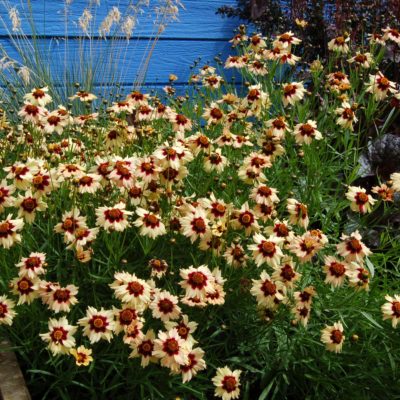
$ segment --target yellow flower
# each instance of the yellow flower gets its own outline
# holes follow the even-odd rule
[[[75,358],[77,367],[78,366],[87,366],[93,361],[93,357],[91,355],[93,350],[89,349],[88,349],[81,345],[77,348],[74,348],[70,350],[70,354]]]

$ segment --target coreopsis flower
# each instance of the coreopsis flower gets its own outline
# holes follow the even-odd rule
[[[278,192],[277,189],[270,187],[265,184],[259,184],[259,185],[253,188],[249,197],[253,200],[258,204],[264,204],[270,206],[274,206],[275,203],[279,203],[279,198],[277,195]]]
[[[54,112],[49,113],[42,117],[42,118],[41,122],[43,127],[43,131],[50,134],[54,132],[56,132],[60,136],[63,132],[65,127],[68,125],[69,121],[66,119],[61,118],[58,114],[57,111],[52,111]]]
[[[192,307],[200,307],[202,308],[207,306],[209,304],[205,301],[203,301],[197,297],[182,297],[181,302],[186,305]]]
[[[279,219],[275,219],[272,226],[268,226],[264,228],[264,233],[268,235],[273,235],[277,237],[282,238],[285,240],[285,244],[287,244],[291,242],[294,237],[294,232],[292,231],[292,227],[290,226],[286,220],[280,221]]]
[[[209,229],[209,221],[206,214],[205,210],[201,208],[196,208],[189,212],[183,217],[179,220],[182,227],[182,234],[190,239],[193,244],[197,238],[202,237],[206,234]]]
[[[386,43],[384,39],[382,34],[378,33],[370,33],[372,34],[368,34],[369,42],[371,44],[377,44],[381,46],[385,46]]]
[[[23,304],[31,304],[34,299],[38,298],[39,294],[38,290],[39,288],[39,282],[38,278],[30,278],[26,276],[17,277],[12,280],[10,284],[11,291],[15,294],[19,296],[18,305]]]
[[[154,157],[159,161],[162,167],[171,167],[175,169],[179,169],[182,164],[186,164],[193,160],[193,156],[191,152],[186,149],[181,143],[177,142],[170,146],[167,141],[162,146],[156,149],[153,153]]]
[[[43,341],[48,342],[48,347],[54,355],[60,354],[68,354],[75,345],[75,338],[73,337],[78,327],[70,325],[66,317],[62,317],[59,319],[50,319],[48,323],[49,332],[40,335]]]
[[[247,202],[242,205],[241,210],[235,210],[231,220],[231,224],[234,229],[244,229],[246,236],[250,236],[252,233],[259,232],[260,228],[258,223],[257,218],[254,213],[250,208]]]
[[[291,310],[294,315],[294,320],[291,322],[295,324],[299,323],[305,327],[307,326],[310,316],[311,312],[311,308],[305,306],[300,303],[298,303]]]
[[[207,122],[207,126],[214,125],[219,124],[217,123],[222,123],[224,119],[224,111],[219,107],[217,103],[213,102],[212,102],[210,106],[211,107],[206,107],[204,110],[203,117]]]
[[[12,166],[4,168],[4,171],[8,172],[6,179],[14,179],[14,184],[17,189],[23,190],[27,190],[31,183],[33,179],[34,175],[38,173],[39,169],[37,165],[34,160],[30,159],[25,163],[16,162]]]
[[[283,85],[283,98],[282,98],[284,106],[287,107],[290,103],[290,105],[294,105],[297,102],[303,99],[306,92],[302,82],[292,82]]]
[[[347,60],[351,65],[353,63],[361,67],[365,69],[371,68],[370,67],[373,61],[372,55],[368,52],[367,53],[363,53],[357,52],[356,55],[351,58]]]
[[[148,104],[143,104],[138,107],[136,113],[136,120],[139,121],[150,121],[153,119],[154,113],[154,109]]]
[[[215,305],[221,305],[225,303],[225,292],[222,285],[218,284],[216,284],[215,283],[213,292],[207,293],[206,298],[208,304]]]
[[[357,122],[358,120],[356,117],[352,107],[348,102],[343,102],[341,106],[335,110],[335,112],[338,116],[337,123],[338,125],[351,130],[352,132],[354,128],[353,124]]]
[[[358,230],[357,230],[349,235],[341,234],[341,242],[336,246],[339,255],[341,256],[348,262],[355,261],[362,265],[364,257],[368,256],[372,253],[368,247],[361,241],[362,238]]]
[[[307,232],[301,236],[295,236],[291,241],[288,246],[288,248],[292,253],[298,257],[299,261],[303,263],[310,261],[315,254],[323,247],[321,243],[318,238],[314,236]]]
[[[113,283],[109,285],[114,291],[115,297],[124,303],[133,304],[138,310],[144,309],[150,303],[151,295],[151,288],[149,284],[145,281],[139,278],[134,274],[132,274],[125,272],[119,272],[114,274],[115,279]]]
[[[99,231],[99,228],[80,227],[80,228],[75,229],[74,234],[73,233],[74,238],[72,239],[70,244],[67,247],[67,249],[74,249],[74,247],[77,251],[81,251],[85,248],[84,247],[92,243],[96,238]]]
[[[222,83],[223,83],[223,79],[221,76],[213,74],[214,75],[211,75],[203,77],[202,82],[203,86],[212,89],[216,89],[220,88]]]
[[[191,150],[194,156],[197,156],[201,151],[208,152],[212,147],[210,139],[204,134],[200,132],[196,132],[195,134],[187,138],[187,145],[190,150]]]
[[[21,193],[15,201],[15,207],[18,207],[18,216],[24,218],[27,223],[33,223],[35,219],[36,214],[37,210],[41,212],[47,209],[47,204],[42,200],[42,196],[38,193],[33,194],[29,189],[23,196]]]
[[[245,35],[241,33],[237,33],[230,41],[229,39],[229,43],[232,43],[233,48],[234,47],[241,43],[246,42],[248,39],[249,38]]]
[[[13,300],[9,299],[4,295],[1,295],[0,298],[0,325],[7,325],[11,326],[12,324],[13,319],[17,313],[14,311],[15,303]]]
[[[283,244],[284,240],[283,238],[279,238],[275,236],[271,236],[267,239],[262,235],[256,233],[253,237],[254,244],[248,246],[248,248],[253,254],[253,258],[255,262],[258,267],[265,263],[269,265],[274,268],[280,264],[281,258],[284,256],[280,247]]]
[[[144,182],[148,183],[154,180],[157,180],[159,173],[161,169],[160,167],[156,165],[156,160],[154,157],[150,156],[151,157],[144,157],[138,160],[137,159],[136,175],[141,178]]]
[[[192,335],[196,330],[198,325],[196,322],[190,321],[189,322],[189,317],[186,315],[182,315],[182,319],[179,322],[175,321],[166,321],[164,324],[166,329],[169,330],[176,328],[180,337],[184,340],[188,340],[194,343],[196,342],[193,337]]]
[[[139,320],[139,314],[136,308],[129,305],[123,305],[121,309],[114,308],[113,306],[113,310],[115,318],[115,324],[114,331],[117,335],[121,332],[126,332],[133,323]]]
[[[124,334],[123,338],[123,342],[128,345],[132,345],[130,344],[137,342],[144,335],[142,330],[143,326],[143,324],[142,320],[138,319],[139,320],[132,320],[130,324],[126,326],[125,334]]]
[[[298,291],[294,292],[294,298],[296,302],[297,303],[303,306],[310,308],[311,306],[313,297],[317,294],[313,286],[310,286],[305,288],[304,287],[303,291]]]
[[[158,259],[154,258],[156,259],[151,259],[148,263],[148,265],[151,270],[151,277],[155,277],[159,278],[163,277],[166,273],[168,269],[168,264],[165,260],[161,259]]]
[[[258,304],[266,307],[272,309],[276,308],[283,299],[284,301],[285,293],[285,287],[281,281],[273,281],[269,274],[265,271],[263,271],[260,276],[260,279],[256,280],[252,279],[252,286],[250,291],[252,295],[256,297]]]
[[[227,264],[232,266],[236,268],[246,266],[246,265],[248,258],[243,248],[240,244],[234,243],[232,243],[226,250],[224,254],[224,258],[225,258]]]
[[[209,269],[206,265],[202,265],[196,268],[191,266],[187,269],[180,269],[180,275],[183,280],[178,283],[186,292],[186,297],[198,297],[202,300],[204,300],[207,294],[213,291],[214,277]]]
[[[78,287],[72,284],[62,287],[58,285],[50,285],[50,291],[46,295],[44,299],[50,310],[54,311],[55,313],[64,312],[70,312],[72,306],[78,303],[76,295],[78,294]]]
[[[145,183],[140,181],[137,181],[133,184],[127,189],[127,193],[131,204],[137,206],[139,205],[146,206],[147,202],[145,195],[146,191],[144,190],[145,184]]]
[[[238,177],[245,183],[249,185],[255,185],[267,181],[266,177],[262,171],[262,169],[251,166],[243,163],[242,165],[239,169],[237,173]],[[272,166],[270,159],[268,159],[268,167]]]
[[[340,36],[333,39],[328,42],[328,49],[335,52],[344,54],[349,52],[349,47],[348,42],[350,41],[350,37],[346,37]]]
[[[213,171],[215,171],[218,173],[222,173],[226,166],[230,164],[227,158],[221,154],[223,150],[219,149],[217,149],[213,152],[212,152],[204,158],[204,170],[209,173]]]
[[[380,199],[385,202],[393,202],[394,198],[394,192],[393,188],[389,188],[386,184],[381,184],[380,186],[376,186],[372,187],[371,192],[377,194]]]
[[[222,200],[216,198],[213,192],[209,198],[205,198],[199,199],[199,202],[204,209],[208,211],[208,214],[211,220],[221,220],[225,218],[231,209],[231,205],[227,204]]]
[[[153,239],[159,236],[166,234],[166,230],[165,226],[162,221],[160,216],[150,211],[148,211],[142,208],[138,207],[135,211],[139,218],[134,221],[134,225],[140,228],[140,234],[144,236],[148,236]]]
[[[253,115],[259,115],[262,109],[266,109],[270,107],[271,103],[268,93],[262,90],[261,84],[256,84],[258,85],[253,85],[248,88],[248,93],[244,99],[243,106],[248,107],[251,111]]]
[[[305,204],[298,202],[296,199],[290,198],[288,199],[287,200],[287,211],[288,211],[290,215],[289,220],[291,224],[298,225],[304,228],[305,229],[307,229],[309,221],[307,204],[306,206]]]
[[[82,228],[87,228],[86,221],[86,217],[80,215],[80,210],[76,208],[63,214],[62,218],[62,222],[58,223],[54,228],[54,231],[58,233],[64,233],[64,239],[65,243],[71,243],[75,238],[75,230]]]
[[[192,128],[192,124],[191,120],[184,115],[179,113],[171,112],[169,119],[172,124],[172,125],[174,132],[181,132],[190,131]]]
[[[0,183],[0,213],[4,212],[4,208],[13,206],[14,202],[14,197],[13,199],[12,195],[15,191],[15,186],[13,185],[8,185],[6,180],[4,178]]]
[[[150,304],[150,308],[152,312],[153,317],[160,319],[164,322],[173,319],[178,319],[181,314],[181,310],[178,304],[178,297],[173,295],[167,291],[158,291],[154,296]]]
[[[266,135],[258,137],[257,143],[262,149],[263,154],[270,158],[271,162],[274,162],[276,158],[284,154],[285,150],[281,143],[281,139],[278,138],[270,134],[271,131],[267,131]]]
[[[84,248],[77,247],[76,250],[76,258],[79,262],[84,263],[85,263],[89,262],[92,258],[93,251],[91,248],[87,249],[82,249]]]
[[[44,195],[59,187],[59,183],[57,180],[56,172],[53,170],[47,171],[43,169],[40,170],[33,176],[31,184],[34,192],[40,195]]]
[[[48,87],[44,87],[40,88],[35,88],[32,92],[25,94],[23,98],[26,103],[28,103],[43,107],[52,101],[51,97],[48,93]]]
[[[83,327],[83,335],[89,338],[90,343],[95,343],[103,339],[109,342],[113,336],[113,332],[115,324],[114,319],[114,315],[112,310],[106,310],[102,307],[99,311],[93,307],[89,306],[86,311],[86,317],[81,318],[78,320],[78,324]]]
[[[129,99],[124,101],[113,102],[111,106],[106,109],[109,111],[118,114],[124,112],[130,114],[134,112],[135,106],[133,102]]]
[[[17,219],[12,219],[12,215],[10,213],[5,220],[0,221],[0,245],[6,249],[9,249],[13,244],[21,242],[21,236],[19,233],[22,229],[24,225],[24,220],[19,218]]]
[[[273,267],[274,271],[271,277],[273,281],[280,281],[288,288],[293,288],[294,284],[301,278],[301,274],[296,271],[296,265],[291,257],[287,256],[284,256],[281,261],[280,265]]]
[[[270,119],[266,121],[265,125],[266,127],[273,137],[280,139],[284,139],[285,135],[285,133],[289,131],[289,126],[284,116],[279,116],[274,119]]]
[[[279,56],[278,58],[281,64],[285,64],[285,63],[293,66],[294,65],[300,60],[300,57],[297,56],[292,53],[288,52],[282,52]]]
[[[244,148],[242,147],[247,146],[251,147],[254,146],[252,142],[249,137],[250,136],[244,135],[234,135],[233,139],[233,143],[232,146],[237,149]]]
[[[148,366],[150,362],[156,363],[159,360],[153,354],[154,348],[155,334],[153,330],[149,329],[146,334],[139,338],[136,342],[132,344],[132,351],[128,358],[141,357],[141,366],[144,368]]]
[[[254,34],[250,39],[250,46],[252,50],[257,51],[262,48],[266,47],[266,42],[262,36],[261,34]]]
[[[387,302],[382,305],[381,309],[383,314],[383,318],[384,320],[391,319],[393,329],[394,328],[396,328],[398,323],[400,322],[400,295],[396,295],[392,296],[386,295],[385,298]]]
[[[175,169],[171,167],[166,167],[160,171],[160,180],[161,184],[166,186],[167,187],[167,191],[171,191],[174,184],[177,185],[181,185],[183,180],[188,174],[189,173],[187,168],[183,165],[182,165],[177,169]]]
[[[148,102],[149,94],[144,94],[138,91],[133,91],[127,95],[126,100],[131,102],[135,107],[143,104],[147,104]]]
[[[98,98],[93,94],[86,91],[78,91],[76,94],[68,98],[71,100],[79,99],[82,102],[91,102]]]
[[[77,348],[70,349],[70,354],[75,358],[75,362],[77,366],[87,366],[93,361],[93,357],[91,356],[92,352],[92,350],[87,348],[82,345]]]
[[[240,378],[241,370],[236,370],[232,371],[226,366],[222,368],[218,368],[216,375],[211,379],[215,387],[215,397],[220,397],[224,400],[228,400],[235,399],[239,398],[240,392]]]
[[[262,61],[258,59],[256,59],[248,62],[247,67],[248,71],[257,76],[264,76],[268,74],[268,70],[265,63]],[[242,60],[244,59],[242,58],[241,58]]]
[[[290,31],[277,36],[273,43],[274,46],[279,47],[285,50],[290,51],[292,45],[296,45],[302,42],[301,41],[301,40],[295,37],[293,33]]]
[[[102,178],[100,175],[94,174],[88,174],[81,176],[78,180],[76,184],[77,184],[78,192],[82,194],[84,193],[88,193],[92,194],[94,193],[101,188],[101,182]]]
[[[327,85],[330,89],[331,91],[336,92],[340,92],[348,90],[351,87],[350,82],[346,74],[341,71],[337,71],[327,75],[328,82]]]
[[[154,340],[154,346],[153,355],[159,359],[162,366],[170,368],[172,372],[179,372],[181,366],[189,363],[188,355],[191,349],[191,343],[182,339],[179,335],[177,329],[174,328],[167,332],[159,332],[158,338]]]
[[[385,41],[390,40],[394,42],[398,45],[400,45],[400,34],[399,30],[389,27],[382,29],[383,35],[383,40]]]
[[[203,65],[200,70],[200,74],[203,76],[210,75],[214,74],[216,70],[216,68],[209,65]]]
[[[369,83],[366,83],[367,87],[366,92],[372,93],[377,101],[383,100],[391,93],[396,93],[396,84],[388,79],[388,78],[384,76],[382,72],[378,71],[375,75],[370,75]]]
[[[392,173],[390,176],[391,181],[392,179],[392,184],[391,186],[394,192],[400,192],[400,173]]]
[[[203,360],[204,355],[204,351],[199,347],[191,350],[188,354],[188,363],[180,366],[180,370],[182,375],[182,382],[184,383],[188,382],[200,371],[206,369],[206,363],[204,359]]]
[[[351,202],[350,206],[351,210],[363,214],[371,212],[371,206],[373,206],[376,201],[371,195],[366,194],[366,189],[359,187],[349,186],[346,194],[346,198]]]
[[[129,158],[125,159],[119,157],[112,160],[114,165],[111,167],[110,162],[105,165],[106,171],[103,170],[103,178],[109,179],[113,182],[119,187],[131,187],[135,182],[136,177],[134,171],[135,164],[134,160]]]
[[[96,225],[102,227],[108,231],[114,230],[120,232],[125,230],[129,225],[128,216],[133,214],[132,210],[127,212],[125,203],[121,202],[111,207],[100,207],[96,209]]]
[[[15,266],[19,268],[19,276],[27,276],[32,279],[40,275],[45,274],[45,268],[47,265],[45,262],[46,253],[42,253],[32,252],[28,257],[20,259],[22,260]]]
[[[338,353],[342,352],[342,348],[345,337],[343,334],[344,329],[342,324],[338,321],[331,326],[326,325],[326,326],[321,332],[321,341],[326,345],[326,349],[333,352]]]
[[[45,114],[45,112],[43,108],[37,105],[36,105],[29,103],[24,103],[23,107],[22,107],[18,113],[18,117],[19,116],[25,120],[26,122],[30,122],[34,124],[38,123],[42,119]]]
[[[348,272],[349,268],[348,264],[346,262],[340,261],[334,257],[330,256],[326,256],[324,260],[325,264],[322,270],[326,273],[325,283],[329,284],[333,287],[339,287],[343,285]]]
[[[317,129],[317,125],[316,121],[310,120],[305,123],[301,123],[296,125],[294,129],[293,134],[295,137],[296,143],[301,144],[310,144],[313,139],[318,140],[322,140],[322,134]]]
[[[370,272],[366,269],[355,262],[351,262],[347,271],[347,275],[349,280],[349,285],[353,287],[357,290],[364,290],[368,291],[369,289]]]
[[[59,165],[57,170],[58,180],[60,182],[67,180],[79,179],[80,177],[84,175],[84,166],[78,164],[74,164],[70,163],[68,164],[61,164]]]

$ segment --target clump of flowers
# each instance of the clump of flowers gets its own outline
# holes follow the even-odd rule
[[[96,94],[81,89],[69,100],[85,104],[82,115],[54,103],[49,88],[34,88],[24,96],[17,127],[9,123],[1,151],[5,154],[0,179],[0,241],[4,272],[0,306],[0,325],[8,330],[17,329],[28,317],[28,309],[39,319],[28,322],[40,328],[40,344],[65,364],[94,368],[118,356],[118,368],[144,368],[171,379],[173,392],[176,382],[204,385],[206,392],[226,400],[240,398],[242,387],[254,384],[250,375],[266,361],[256,361],[253,335],[258,338],[261,354],[271,354],[270,343],[294,353],[297,341],[304,352],[333,352],[338,359],[343,349],[355,345],[343,328],[362,315],[376,326],[376,313],[390,320],[394,329],[400,319],[399,296],[382,293],[380,287],[385,270],[377,260],[383,261],[366,228],[377,211],[395,206],[400,186],[400,173],[394,172],[387,181],[366,187],[356,183],[358,147],[367,122],[372,124],[381,106],[395,114],[394,100],[399,96],[398,86],[377,69],[382,55],[373,42],[368,53],[354,47],[349,35],[335,37],[328,45],[332,52],[329,63],[317,62],[311,67],[309,81],[285,73],[301,61],[294,53],[301,40],[291,30],[270,38],[242,35],[231,41],[241,48],[237,55],[229,56],[225,66],[247,77],[243,91],[235,91],[216,67],[205,65],[190,80],[201,96],[188,100],[173,95],[174,76],[165,97],[133,91],[112,104],[99,103]],[[394,32],[385,31],[383,41],[394,40]],[[237,323],[241,343],[232,332]],[[242,369],[233,369],[244,358]],[[385,296],[386,303],[372,301]]]

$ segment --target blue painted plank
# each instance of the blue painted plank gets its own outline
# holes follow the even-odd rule
[[[143,41],[131,40],[128,45],[125,41],[97,41],[91,44],[89,40],[78,40],[60,41],[44,39],[38,39],[37,44],[46,69],[50,71],[53,81],[63,82],[66,72],[69,76],[68,81],[86,81],[85,69],[80,66],[82,62],[96,67],[93,78],[93,82],[112,82],[117,81],[128,84],[135,81],[144,55],[148,53],[149,42]],[[180,40],[179,42],[172,40],[164,40],[157,43],[151,57],[146,77],[146,82],[164,84],[168,83],[170,73],[176,74],[182,83],[187,82],[191,72],[190,65],[197,59],[201,58],[199,65],[207,63],[215,64],[214,59],[215,55],[221,52],[222,61],[231,53],[230,43],[226,42]],[[4,50],[10,57],[24,63],[11,41],[7,39],[1,43]],[[25,61],[31,62],[34,60],[33,53]]]
[[[180,9],[179,16],[179,22],[174,22],[167,27],[161,36],[168,38],[201,39],[228,39],[233,36],[233,31],[239,24],[239,20],[224,18],[215,14],[219,6],[226,5],[235,5],[237,0],[182,0],[185,9]],[[79,27],[78,20],[84,9],[88,4],[88,0],[74,0],[68,10],[68,30],[65,29],[64,1],[56,0],[31,0],[33,17],[38,35],[59,36],[64,36],[66,33],[71,36],[82,35],[82,31]],[[101,6],[93,8],[92,33],[97,35],[99,26],[113,6],[119,6],[122,16],[126,15],[127,6],[132,3],[132,0],[106,1],[102,0]],[[134,36],[150,36],[155,34],[155,26],[153,22],[155,14],[151,11],[158,2],[151,0],[149,8],[143,7],[145,12],[139,16],[137,26],[134,32]],[[27,2],[23,0],[10,0],[8,4],[17,6],[22,20],[22,27],[27,35],[32,33],[26,18],[28,9]],[[0,18],[10,26],[7,9],[2,5],[0,9]],[[0,35],[8,35],[10,28],[6,29],[4,24],[0,24]]]

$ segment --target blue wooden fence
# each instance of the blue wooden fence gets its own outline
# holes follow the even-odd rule
[[[106,1],[102,0],[101,5],[94,8],[96,11],[92,21],[93,40],[89,40],[79,27],[78,20],[89,0],[73,0],[68,10],[68,15],[64,11],[64,1],[56,0],[31,0],[31,10],[28,10],[27,1],[10,0],[8,7],[1,5],[0,13],[3,23],[0,27],[0,45],[11,58],[22,59],[9,35],[13,34],[9,20],[7,8],[14,5],[19,9],[22,21],[21,28],[26,33],[33,34],[29,22],[25,17],[27,13],[33,16],[37,38],[36,43],[43,56],[49,59],[47,64],[51,66],[52,75],[61,82],[68,75],[78,76],[78,79],[85,79],[83,67],[79,64],[82,58],[96,66],[102,64],[110,66],[96,71],[96,85],[118,80],[122,85],[130,88],[133,82],[137,79],[138,71],[149,51],[149,38],[154,36],[154,12],[149,11],[156,1],[151,1],[149,9],[144,8],[145,13],[140,16],[129,43],[120,35],[111,39],[104,40],[98,33],[98,27],[113,6],[119,6],[122,16],[132,0]],[[231,52],[229,41],[239,22],[216,15],[217,8],[223,4],[234,5],[236,0],[182,0],[184,7],[179,13],[179,21],[169,24],[157,43],[152,54],[145,79],[145,85],[151,87],[167,85],[170,73],[178,76],[176,87],[183,87],[187,84],[190,73],[190,65],[193,61],[201,58],[201,63],[211,62],[219,52],[224,60]],[[68,69],[63,68],[67,63]]]

